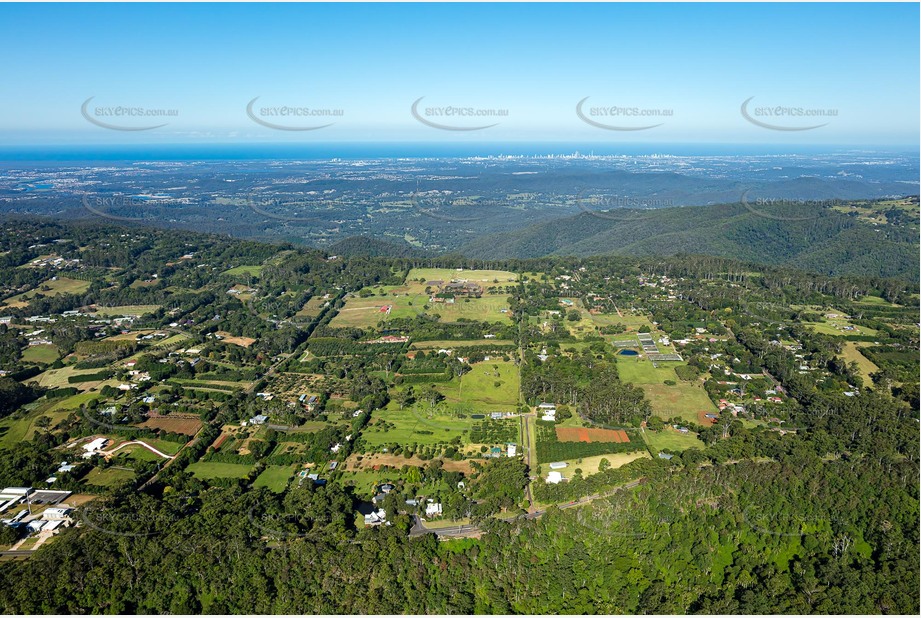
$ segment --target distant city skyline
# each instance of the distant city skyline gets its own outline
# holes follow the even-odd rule
[[[919,5],[911,3],[867,4],[533,4],[353,4],[192,4],[148,5],[0,4],[0,35],[10,53],[0,72],[8,94],[0,99],[0,147],[59,145],[127,145],[393,142],[474,144],[562,142],[580,144],[582,150],[632,144],[765,144],[794,149],[819,145],[916,147],[919,137]]]

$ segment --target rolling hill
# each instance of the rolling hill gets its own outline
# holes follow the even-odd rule
[[[783,265],[831,275],[855,275],[912,278],[918,278],[918,228],[916,223],[905,225],[875,224],[830,208],[812,209],[796,206],[757,209],[749,204],[724,204],[719,205],[642,210],[615,210],[581,213],[575,216],[535,224],[516,231],[489,235],[473,241],[459,251],[472,258],[531,258],[552,255],[584,256],[606,254],[637,255],[705,254],[775,265]]]

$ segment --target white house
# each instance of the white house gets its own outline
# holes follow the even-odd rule
[[[426,505],[426,516],[438,516],[442,515],[442,503],[430,503]]]
[[[557,471],[552,471],[548,473],[546,481],[547,483],[556,484],[560,483],[563,479],[562,474]]]
[[[107,438],[102,437],[93,440],[83,446],[84,452],[83,458],[89,458],[96,454],[109,442]]]

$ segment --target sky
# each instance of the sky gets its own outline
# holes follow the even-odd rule
[[[0,4],[0,89],[0,145],[413,141],[720,143],[891,145],[915,147],[919,139],[919,5],[875,4],[201,4]],[[136,116],[139,108],[172,112],[172,116]],[[310,109],[335,115],[312,116]]]

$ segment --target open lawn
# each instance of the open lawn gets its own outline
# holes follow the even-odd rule
[[[49,418],[48,427],[52,428],[65,419],[71,414],[71,410],[66,407],[58,408],[65,402],[84,395],[76,395],[70,398],[54,403],[43,402],[33,408],[20,418],[19,413],[0,419],[0,448],[11,447],[20,441],[31,440],[37,431],[42,430],[36,423],[39,418],[45,417]],[[97,395],[89,394],[91,399]]]
[[[686,382],[679,379],[675,373],[674,367],[684,364],[675,362],[659,362],[657,367],[650,361],[642,357],[631,357],[617,356],[617,367],[621,380],[640,386],[644,391],[652,406],[654,413],[661,418],[666,419],[677,416],[688,422],[700,423],[702,415],[708,413],[717,413],[717,409],[699,382]],[[675,385],[664,384],[666,380],[674,381]]]
[[[254,344],[257,340],[253,338],[241,336],[235,336],[225,331],[217,331],[215,334],[222,337],[221,342],[242,346],[240,347],[248,347]]]
[[[275,465],[269,465],[263,471],[255,480],[253,486],[257,488],[260,487],[265,487],[276,493],[282,493],[287,486],[288,482],[294,474],[297,468],[296,465],[283,466]]]
[[[44,345],[28,346],[22,353],[22,360],[26,362],[48,364],[52,363],[59,358],[59,352],[57,346],[53,345]]]
[[[55,280],[49,279],[31,290],[15,296],[11,297],[4,302],[4,306],[24,306],[32,299],[38,296],[50,297],[60,294],[81,294],[89,289],[91,282],[61,277],[57,277]]]
[[[680,381],[675,372],[674,367],[686,364],[681,362],[659,362],[655,365],[644,356],[629,356],[617,355],[617,362],[618,373],[622,381],[634,384],[662,384],[666,380]]]
[[[40,374],[33,379],[38,381],[39,385],[48,388],[59,388],[72,386],[84,391],[97,386],[103,381],[81,382],[70,384],[67,379],[72,376],[92,374],[100,373],[104,369],[92,369],[80,370],[74,369],[71,365],[60,369],[50,369]]]
[[[445,396],[447,404],[460,404],[462,409],[478,412],[505,411],[514,411],[519,399],[519,370],[512,361],[490,360],[474,364],[469,372],[460,378],[444,383],[437,383],[437,389]]]
[[[856,362],[858,366],[865,385],[872,384],[871,374],[879,371],[879,367],[860,352],[858,348],[862,347],[862,343],[847,341],[843,343],[841,356],[849,363]]]
[[[178,333],[168,337],[157,343],[152,347],[157,348],[168,347],[168,346],[176,344],[190,338],[190,336],[186,334],[182,333]]]
[[[701,424],[703,415],[707,413],[718,413],[717,409],[701,385],[696,383],[679,382],[674,386],[662,384],[645,384],[641,385],[651,404],[654,413],[662,419],[678,417],[687,422]]]
[[[856,302],[862,304],[891,307],[895,307],[899,305],[897,305],[877,296],[864,296]]]
[[[120,306],[105,307],[97,306],[96,313],[103,316],[141,316],[155,311],[160,308],[160,305],[126,305]]]
[[[113,487],[124,484],[131,481],[135,477],[135,473],[131,470],[113,467],[105,469],[93,468],[84,480],[87,484],[104,487]]]
[[[163,461],[163,458],[141,445],[131,445],[121,449],[112,456],[116,458],[123,456],[137,461],[148,462],[152,462]]]
[[[237,464],[213,462],[204,462],[200,461],[189,465],[186,469],[198,478],[204,479],[227,478],[245,478],[249,473],[252,467],[244,464]]]
[[[471,426],[483,420],[471,418],[473,414],[487,415],[494,411],[514,411],[518,401],[519,379],[517,367],[511,362],[485,361],[477,364],[462,378],[443,383],[436,383],[435,387],[446,398],[433,408],[427,401],[419,401],[401,410],[395,401],[391,401],[385,410],[375,413],[372,423],[363,431],[362,436],[369,444],[375,446],[392,443],[401,444],[432,444],[449,441],[460,435],[466,440]],[[416,392],[427,389],[427,385],[413,385]],[[379,421],[385,421],[394,426],[384,430]]]
[[[431,281],[442,281],[446,283],[452,280],[467,281],[488,288],[500,285],[504,286],[518,281],[518,274],[509,271],[495,270],[479,270],[436,268],[414,268],[408,274],[406,280],[407,286],[419,287],[418,291],[423,291],[426,283],[419,283],[420,278],[426,282]]]
[[[690,448],[697,448],[701,449],[705,448],[704,443],[700,441],[695,433],[689,432],[686,434],[681,433],[671,427],[667,427],[662,430],[658,431],[643,430],[642,434],[649,445],[651,447],[657,451],[665,450],[676,451],[681,451]]]
[[[308,318],[317,316],[321,312],[324,305],[330,301],[327,299],[323,299],[322,296],[314,296],[295,314],[295,317],[304,317]]]
[[[179,443],[155,438],[149,438],[145,437],[140,440],[166,454],[171,455],[177,454],[183,445]]]
[[[508,295],[484,295],[483,297],[466,299],[462,298],[457,298],[455,303],[427,303],[429,308],[425,312],[430,315],[440,315],[440,322],[455,322],[462,318],[487,322],[511,322],[511,314],[509,310]]]
[[[372,446],[394,443],[404,445],[414,443],[421,445],[427,445],[449,441],[458,436],[464,436],[476,420],[468,418],[459,418],[442,405],[430,410],[428,403],[417,403],[400,411],[395,402],[391,402],[385,410],[375,412],[373,422],[362,431],[362,439]],[[376,419],[385,421],[394,427],[383,429]]]
[[[835,336],[858,335],[863,335],[874,336],[878,334],[877,330],[863,326],[858,326],[853,324],[846,319],[842,318],[827,318],[822,322],[804,322],[804,325],[812,327],[818,333]]]
[[[602,459],[608,460],[611,468],[618,468],[637,459],[648,458],[650,457],[649,453],[644,450],[628,453],[621,453],[584,457],[584,458],[565,461],[568,467],[558,470],[566,477],[570,477],[577,468],[582,470],[583,476],[588,476],[599,472],[599,466]],[[541,467],[545,477],[550,470],[549,465],[545,464]]]
[[[515,343],[511,340],[497,339],[478,339],[476,340],[442,340],[413,342],[410,346],[411,349],[447,349],[467,347],[492,345],[499,346],[513,345]]]
[[[261,275],[263,267],[262,265],[242,265],[227,270],[220,274],[229,275],[248,275],[257,277]]]
[[[353,327],[368,328],[375,328],[381,320],[385,322],[391,318],[400,318],[413,317],[422,311],[422,307],[427,300],[426,296],[410,297],[406,296],[396,297],[383,297],[375,296],[366,298],[351,297],[347,299],[345,305],[331,321],[329,326],[337,328]]]
[[[48,413],[60,411],[67,411],[79,409],[81,405],[86,404],[100,396],[99,394],[90,392],[76,394],[69,397],[56,400],[54,404],[45,411]]]
[[[637,332],[640,328],[644,326],[652,328],[652,324],[646,316],[641,314],[635,315],[628,310],[624,311],[621,307],[622,316],[616,313],[592,314],[585,312],[585,316],[589,319],[596,325],[600,327],[621,324],[625,326],[627,332]],[[626,338],[625,334],[620,334],[617,338]]]

